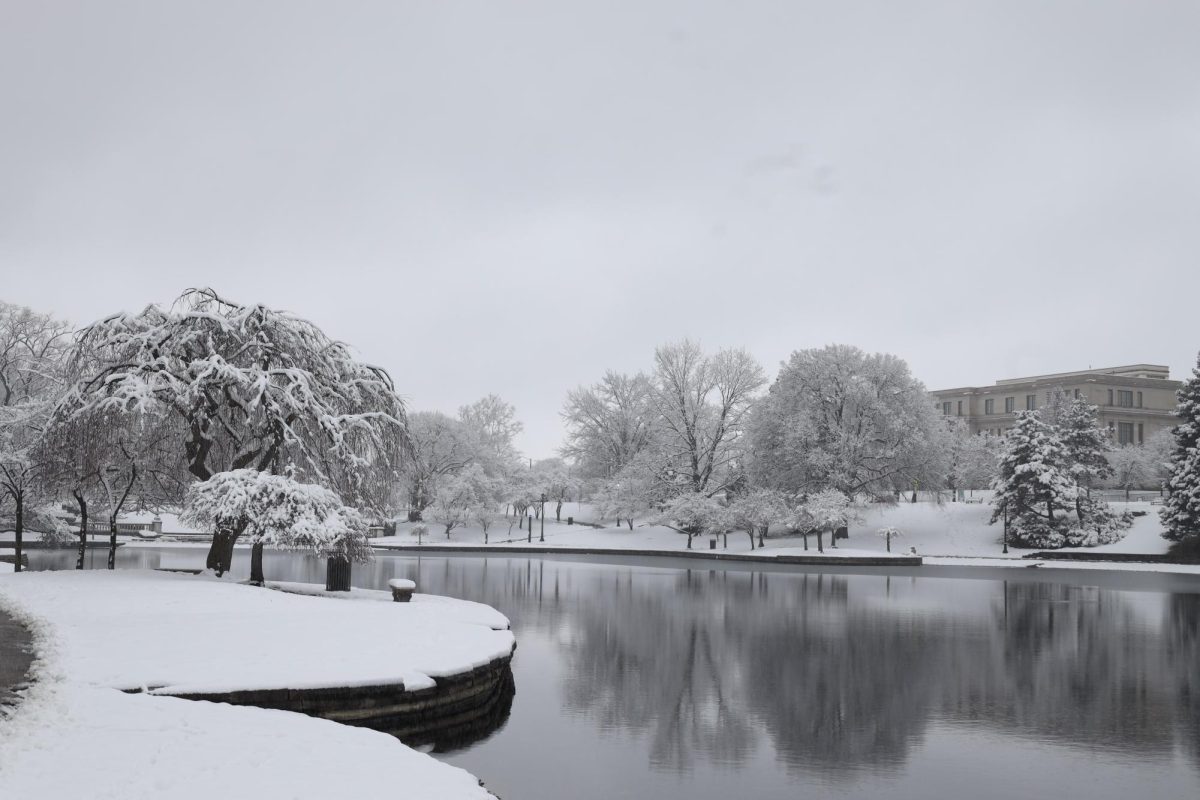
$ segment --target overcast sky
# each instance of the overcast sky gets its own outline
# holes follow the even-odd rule
[[[568,388],[595,380],[607,369],[648,369],[655,344],[690,335],[708,347],[745,346],[773,373],[792,350],[839,342],[901,355],[931,389],[976,384],[1027,374],[1150,361],[1185,376],[1200,348],[1200,8],[1195,0],[943,2],[507,2],[499,0],[405,2],[75,2],[0,1],[0,297],[84,323],[114,311],[170,301],[188,286],[210,285],[236,301],[265,303],[306,316],[390,371],[412,408],[448,411],[493,391],[515,404],[527,430],[519,443],[534,458],[553,454],[563,435],[558,413]]]

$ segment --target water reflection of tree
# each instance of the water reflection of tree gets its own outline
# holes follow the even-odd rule
[[[693,571],[681,573],[665,592],[661,583],[638,581],[627,572],[572,613],[565,701],[568,708],[593,715],[603,727],[647,732],[653,763],[683,769],[695,758],[740,763],[756,748],[756,732],[764,732],[788,767],[834,778],[865,769],[880,770],[903,764],[933,718],[984,725],[1059,745],[1108,748],[1145,757],[1171,758],[1174,744],[1173,721],[1183,719],[1189,742],[1198,742],[1195,705],[1180,710],[1177,699],[1197,697],[1196,624],[1200,610],[1177,599],[1173,645],[1175,672],[1170,673],[1164,636],[1141,620],[1122,594],[1085,587],[1036,582],[973,586],[997,593],[993,618],[906,608],[903,600],[890,607],[852,602],[850,586],[868,586],[868,578]],[[1167,674],[1178,674],[1178,690],[1162,682]]]
[[[1179,706],[1177,726],[1184,744],[1197,766],[1200,767],[1200,594],[1176,594],[1171,597],[1168,613],[1167,649],[1174,679],[1176,695]]]
[[[963,667],[978,678],[963,692],[946,698],[946,708],[961,718],[984,719],[993,726],[1024,731],[1062,744],[1112,748],[1117,751],[1169,757],[1172,747],[1171,721],[1175,706],[1162,678],[1164,670],[1162,637],[1142,624],[1121,594],[1088,587],[1038,582],[1004,583],[992,617],[999,635],[992,639],[992,652],[962,652]]]
[[[683,770],[695,759],[740,762],[755,748],[752,726],[735,685],[738,672],[736,648],[731,645],[724,596],[702,590],[709,581],[690,570],[682,572],[669,591],[663,591],[660,581],[646,585],[626,578],[607,586],[586,605],[572,623],[572,660],[565,687],[564,705],[594,715],[602,727],[648,732],[652,763]]]

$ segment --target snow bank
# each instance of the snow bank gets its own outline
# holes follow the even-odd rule
[[[510,654],[515,641],[504,617],[488,607],[451,600],[407,604],[345,603],[267,590],[208,577],[145,571],[26,572],[25,579],[0,581],[0,598],[23,613],[50,626],[59,641],[63,668],[92,684],[121,689],[149,689],[161,693],[223,692],[242,689],[301,688],[403,683],[409,690],[433,686],[433,678],[464,672]]]
[[[348,796],[480,800],[491,797],[470,774],[412,750],[385,734],[293,713],[120,692],[118,688],[200,691],[406,682],[410,689],[431,685],[431,677],[462,672],[511,653],[513,642],[507,619],[486,605],[417,595],[412,604],[335,602],[193,576],[136,571],[0,574],[0,605],[32,626],[39,655],[34,667],[35,682],[11,717],[0,721],[0,781],[5,797],[173,798],[250,797],[318,798]]]

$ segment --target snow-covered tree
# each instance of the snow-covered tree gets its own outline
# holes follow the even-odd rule
[[[877,535],[885,539],[885,543],[887,552],[891,552],[891,540],[903,535],[902,531],[895,527],[889,526],[881,528],[877,531]]]
[[[555,516],[557,521],[561,521],[562,506],[569,496],[578,496],[581,480],[561,458],[548,458],[534,463],[531,471],[536,475],[539,486],[539,497],[544,490],[548,501],[555,503]]]
[[[653,387],[649,378],[641,373],[632,376],[608,371],[598,383],[569,392],[562,414],[567,430],[566,442],[562,450],[563,455],[573,460],[587,477],[608,478],[620,471],[652,443],[655,430],[655,413],[652,398]]]
[[[514,407],[496,395],[492,394],[459,409],[459,418],[473,438],[476,451],[476,462],[481,464],[488,473],[494,476],[502,475],[512,470],[519,457],[514,440],[523,428],[522,423],[517,419]]]
[[[438,483],[433,502],[428,508],[430,518],[444,527],[447,540],[454,528],[466,526],[483,511],[495,509],[500,481],[488,475],[481,466],[476,464],[468,467],[456,474],[446,476]]]
[[[238,469],[219,473],[189,487],[182,519],[188,524],[225,530],[239,529],[255,546],[256,555],[252,564],[251,582],[263,583],[261,552],[263,546],[280,549],[303,550],[327,556],[342,556],[352,561],[365,562],[371,555],[366,518],[358,511],[344,505],[336,493],[319,485],[301,483],[290,476],[273,474],[253,469]]]
[[[1127,502],[1131,490],[1151,485],[1155,475],[1150,453],[1145,445],[1129,444],[1112,449],[1106,456],[1109,469],[1109,478],[1105,484],[1125,491]]]
[[[410,521],[419,521],[423,511],[433,500],[437,482],[440,477],[453,474],[478,460],[479,454],[475,439],[464,423],[439,412],[416,412],[409,415],[408,427],[412,448],[411,456],[404,468],[403,477]]]
[[[1036,411],[1022,411],[1017,414],[1016,422],[1008,434],[997,477],[994,483],[993,511],[991,522],[995,523],[1006,516],[1011,532],[1010,539],[1020,545],[1034,547],[1062,547],[1066,541],[1067,521],[1057,514],[1073,505],[1077,487],[1069,473],[1065,448],[1054,429],[1042,421]]]
[[[823,552],[822,532],[828,531],[831,536],[831,544],[836,547],[835,538],[837,529],[849,525],[852,513],[850,498],[840,490],[829,488],[810,494],[803,502],[803,514],[811,521],[812,529],[817,531],[818,551]]]
[[[952,417],[946,435],[946,451],[949,463],[948,488],[956,494],[960,490],[986,489],[995,477],[1003,444],[999,437],[985,434],[972,434],[962,418]]]
[[[751,474],[756,483],[792,493],[810,493],[833,487],[849,497],[864,493],[882,494],[917,480],[942,484],[947,473],[942,444],[942,425],[929,400],[924,386],[910,375],[906,362],[889,354],[867,354],[852,346],[833,345],[822,348],[795,352],[783,366],[768,395],[757,404],[751,426],[752,451]]]
[[[687,549],[692,549],[692,538],[706,533],[719,533],[727,528],[728,517],[724,513],[724,508],[716,499],[700,492],[688,492],[676,496],[656,519],[656,523],[669,527],[687,535]]]
[[[614,518],[619,527],[623,519],[632,531],[635,518],[644,514],[664,500],[662,495],[663,483],[654,470],[653,460],[644,453],[624,467],[610,479],[601,483],[592,500],[601,519]]]
[[[1053,426],[1064,447],[1067,470],[1077,488],[1075,495],[1075,506],[1080,527],[1085,527],[1088,515],[1096,513],[1103,514],[1104,510],[1091,500],[1089,490],[1111,475],[1111,468],[1106,457],[1112,446],[1108,432],[1098,424],[1098,409],[1083,398],[1074,398],[1060,403]]]
[[[405,408],[385,370],[358,362],[345,344],[331,340],[311,322],[260,305],[244,306],[222,298],[208,288],[186,291],[170,309],[151,305],[140,312],[113,315],[84,328],[76,339],[75,362],[82,376],[77,383],[79,415],[103,411],[174,418],[180,432],[179,444],[189,473],[202,482],[222,472],[245,469],[265,471],[293,463],[297,481],[331,487],[348,505],[380,511],[394,489],[408,447]],[[219,574],[229,570],[234,544],[245,528],[218,527],[206,563]]]
[[[65,323],[26,308],[0,302],[0,513],[6,517],[10,507],[17,571],[21,569],[25,527],[37,528],[45,537],[58,537],[62,530],[60,520],[45,511],[54,507],[52,492],[43,475],[45,466],[39,444],[53,399],[61,389],[63,378],[63,354],[69,329]]]
[[[1174,448],[1170,461],[1171,469],[1167,484],[1167,495],[1160,513],[1165,529],[1163,534],[1165,538],[1175,541],[1200,541],[1200,357],[1190,379],[1178,389],[1176,413],[1181,422],[1174,428]]]
[[[730,470],[743,456],[745,423],[755,394],[766,381],[762,368],[744,349],[727,349],[707,356],[695,342],[686,340],[657,347],[651,395],[656,414],[656,449],[662,465],[680,476],[687,491],[714,494],[725,488],[731,476]]]
[[[759,488],[754,489],[739,496],[730,504],[729,508],[735,527],[744,531],[749,535],[751,548],[754,549],[756,535],[760,548],[772,525],[783,525],[790,514],[786,498],[782,493],[776,490]]]

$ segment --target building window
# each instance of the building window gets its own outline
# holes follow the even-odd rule
[[[1137,434],[1138,444],[1144,444],[1144,423],[1137,423]]]
[[[1005,413],[1013,413],[1015,409],[1015,397],[1006,397],[1005,400]]]
[[[1118,441],[1118,445],[1128,445],[1134,443],[1134,423],[1120,422],[1117,427]]]
[[[957,403],[957,411],[956,409],[957,416],[963,416],[963,400],[958,400]]]
[[[1107,405],[1111,406],[1114,404],[1113,393],[1113,389],[1108,389],[1108,400]]]
[[[1073,390],[1073,397],[1077,399],[1080,397],[1080,389],[1077,388]]]
[[[1125,408],[1133,408],[1133,392],[1130,390],[1117,390],[1117,406]]]
[[[1036,394],[1030,394],[1026,395],[1025,402],[1025,410],[1036,410]]]
[[[942,403],[942,413],[945,415],[950,415],[951,411],[951,401],[946,401]]]
[[[984,400],[984,411],[985,415],[990,415],[994,414],[994,399],[988,399]]]
[[[1136,405],[1139,409],[1143,407],[1143,394],[1140,390],[1137,394],[1137,401]]]

